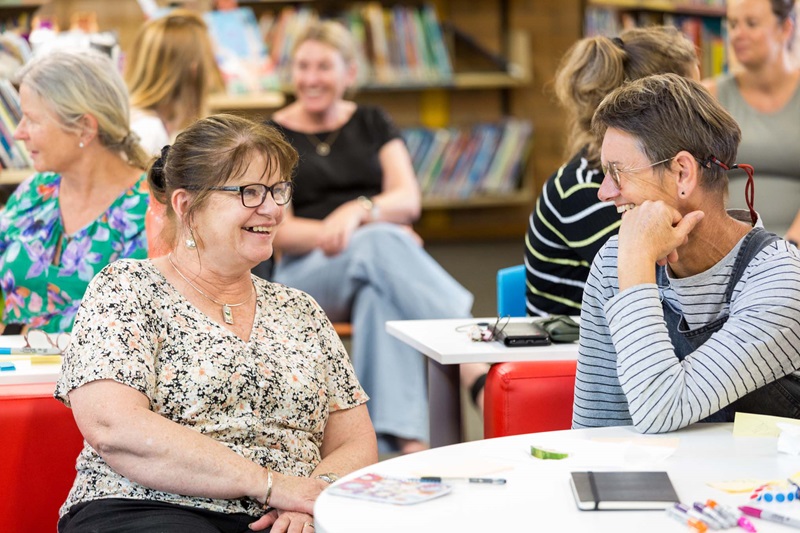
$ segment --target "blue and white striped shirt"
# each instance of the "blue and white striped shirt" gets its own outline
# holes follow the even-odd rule
[[[728,321],[699,348],[679,361],[673,348],[664,319],[661,298],[665,298],[683,313],[690,328],[695,329],[727,313],[724,294],[741,242],[721,261],[705,272],[683,279],[670,279],[670,287],[660,294],[656,284],[641,284],[619,293],[617,274],[617,239],[616,235],[603,247],[594,260],[584,293],[573,419],[573,428],[634,424],[639,431],[650,433],[672,431],[701,420],[748,393],[800,369],[800,252],[783,239],[767,246],[750,262],[733,292]]]

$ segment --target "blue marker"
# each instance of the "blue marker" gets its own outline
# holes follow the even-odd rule
[[[16,369],[14,363],[8,362],[0,362],[0,372],[5,371],[15,371]]]

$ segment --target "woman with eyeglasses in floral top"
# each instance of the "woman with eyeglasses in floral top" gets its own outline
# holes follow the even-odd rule
[[[367,398],[356,377],[344,347],[319,305],[306,293],[253,276],[250,269],[271,255],[273,242],[293,192],[291,178],[298,155],[273,128],[231,115],[214,115],[189,126],[150,168],[149,181],[154,198],[166,206],[168,224],[160,234],[172,252],[150,260],[120,260],[101,271],[91,283],[78,313],[55,396],[70,406],[87,443],[78,460],[76,481],[60,513],[59,532],[100,531],[111,533],[150,531],[182,533],[188,531],[242,532],[248,529],[313,533],[313,504],[320,492],[338,477],[378,460],[376,439],[366,407]]]

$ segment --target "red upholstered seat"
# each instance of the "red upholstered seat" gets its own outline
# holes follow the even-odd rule
[[[571,424],[576,366],[576,360],[555,361],[504,362],[494,365],[488,374],[484,394],[484,438],[489,438],[537,432],[569,429]],[[516,265],[499,270],[496,279],[498,316],[525,316],[525,290],[526,276],[525,265]]]
[[[0,388],[0,492],[0,532],[55,532],[59,509],[65,500],[75,478],[75,463],[83,444],[83,439],[73,418],[71,410],[53,398],[54,383],[24,385],[5,385]]]
[[[494,365],[487,376],[484,398],[484,438],[489,438],[537,432],[569,429],[571,425],[576,367],[576,360],[559,361],[507,362]]]

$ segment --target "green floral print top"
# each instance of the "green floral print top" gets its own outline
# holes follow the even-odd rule
[[[101,216],[78,231],[68,235],[64,233],[59,202],[61,176],[54,173],[36,173],[18,187],[0,214],[0,285],[3,297],[2,320],[4,324],[18,323],[49,332],[70,331],[81,300],[89,282],[104,266],[120,258],[146,258],[147,252],[145,217],[149,197],[145,175],[117,198]],[[60,257],[54,266],[54,258],[60,243],[62,248]]]

